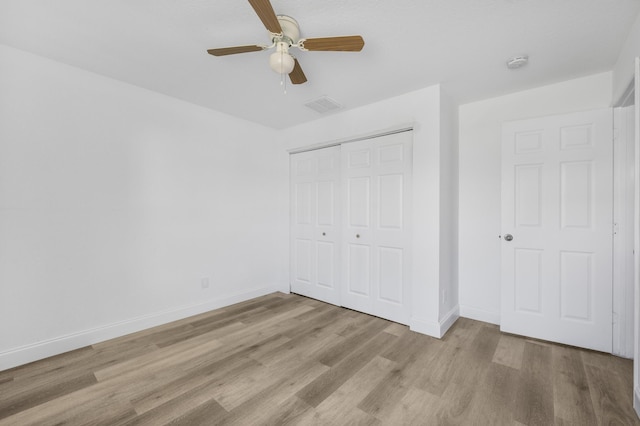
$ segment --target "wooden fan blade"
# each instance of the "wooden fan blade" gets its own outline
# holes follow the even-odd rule
[[[251,52],[264,50],[264,46],[254,45],[247,45],[243,46],[239,46],[222,48],[212,49],[208,49],[207,52],[212,55],[217,56],[222,56],[234,54]]]
[[[358,35],[353,36],[348,36],[332,37],[318,38],[302,39],[299,43],[301,49],[311,51],[361,51],[364,45],[364,41],[362,37]]]
[[[290,79],[293,85],[294,84],[302,84],[308,81],[297,59],[294,59],[295,61],[293,70],[289,74]]]
[[[269,0],[249,0],[249,2],[264,25],[269,32],[278,34],[282,34],[282,29],[277,17]]]

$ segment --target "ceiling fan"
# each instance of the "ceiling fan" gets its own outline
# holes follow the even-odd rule
[[[259,51],[275,48],[276,50],[270,57],[270,67],[276,72],[282,75],[288,74],[292,84],[300,84],[305,83],[307,79],[297,59],[288,52],[292,46],[304,51],[360,51],[364,45],[364,40],[360,35],[317,38],[300,39],[299,25],[293,18],[283,15],[276,15],[269,0],[248,0],[269,33],[271,41],[271,45],[249,45],[209,49],[208,53],[215,56],[220,56]]]

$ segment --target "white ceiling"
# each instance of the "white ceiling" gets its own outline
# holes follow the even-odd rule
[[[366,41],[362,52],[295,52],[309,81],[303,85],[289,85],[284,95],[279,76],[268,67],[269,52],[256,52],[215,58],[205,52],[208,48],[270,43],[266,31],[247,0],[0,0],[0,42],[59,61],[274,128],[283,128],[322,117],[303,104],[322,95],[331,97],[349,109],[439,83],[461,103],[481,99],[612,69],[627,34],[640,9],[639,0],[272,0],[275,12],[292,16],[300,23],[302,38],[360,34]],[[520,54],[530,55],[530,65],[516,71],[506,70],[505,60]]]

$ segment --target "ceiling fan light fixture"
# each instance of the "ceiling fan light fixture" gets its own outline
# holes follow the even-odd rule
[[[269,63],[272,70],[279,74],[287,74],[291,73],[295,65],[295,61],[293,57],[289,53],[279,52],[275,52],[270,55],[270,59]]]
[[[298,60],[288,53],[291,46],[303,51],[331,51],[358,52],[362,50],[364,43],[362,36],[358,35],[300,39],[300,29],[296,20],[286,15],[276,15],[270,0],[248,0],[250,4],[262,22],[268,32],[271,43],[270,45],[262,45],[258,44],[209,49],[206,52],[214,56],[222,56],[259,51],[276,48],[276,52],[270,55],[269,62],[271,68],[277,73],[281,75],[281,85],[286,83],[285,73],[292,84],[297,85],[305,83],[307,79]]]

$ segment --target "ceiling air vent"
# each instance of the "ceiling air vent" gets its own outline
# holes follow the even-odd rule
[[[305,106],[312,109],[318,113],[322,114],[342,108],[342,105],[330,98],[325,96],[321,97],[306,103]]]

